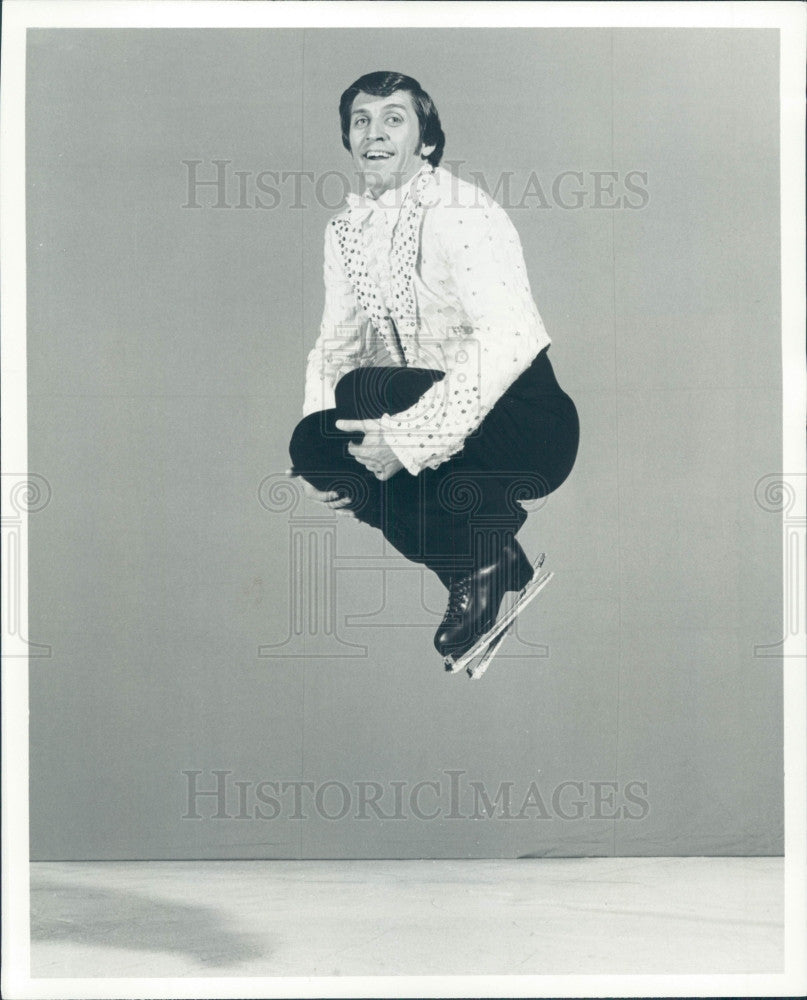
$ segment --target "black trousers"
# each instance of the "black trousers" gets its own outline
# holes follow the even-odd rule
[[[379,528],[390,543],[410,560],[427,565],[447,584],[452,576],[489,562],[502,542],[514,536],[528,516],[518,501],[544,497],[562,484],[574,466],[579,442],[579,420],[574,403],[557,383],[546,347],[501,397],[459,452],[436,469],[425,468],[415,477],[403,469],[383,483],[350,455],[346,444],[361,441],[363,435],[339,431],[334,424],[338,419],[369,419],[406,410],[435,383],[445,378],[442,371],[404,367],[372,367],[355,369],[342,377],[335,387],[335,408],[307,415],[296,427],[289,447],[294,470],[316,488],[352,498],[349,506],[359,520]]]

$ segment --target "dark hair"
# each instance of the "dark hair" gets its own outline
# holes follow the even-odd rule
[[[388,96],[397,90],[407,91],[410,95],[419,121],[421,145],[434,145],[434,151],[426,158],[435,168],[441,160],[445,144],[445,137],[437,110],[431,98],[414,78],[393,71],[376,71],[362,76],[347,88],[340,98],[339,107],[343,145],[350,152],[349,132],[351,112],[354,99],[360,93],[383,97]]]

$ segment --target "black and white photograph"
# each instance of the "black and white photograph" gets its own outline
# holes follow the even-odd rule
[[[2,12],[0,237],[2,326],[3,993],[6,997],[366,997],[799,996],[807,992],[805,842],[805,331],[804,102],[807,17],[802,3],[417,3],[8,0]]]

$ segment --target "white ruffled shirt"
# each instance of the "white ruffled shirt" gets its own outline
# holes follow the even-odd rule
[[[349,195],[348,208],[329,223],[325,238],[325,305],[319,337],[307,360],[304,415],[334,406],[335,383],[348,371],[361,366],[401,364],[446,372],[409,410],[381,417],[378,423],[388,444],[412,476],[427,467],[435,468],[457,453],[503,393],[550,341],[531,294],[519,236],[505,211],[483,191],[442,169],[425,166],[408,184],[373,198]],[[375,314],[388,313],[395,342],[392,346],[360,304],[372,301]],[[400,310],[400,294],[402,261],[410,261],[410,317]],[[360,289],[351,263],[360,259],[368,278]],[[405,252],[393,253],[393,238],[406,240]],[[413,214],[413,192],[418,214]]]

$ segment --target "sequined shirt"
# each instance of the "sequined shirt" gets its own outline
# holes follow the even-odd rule
[[[349,195],[348,207],[327,224],[325,239],[325,304],[319,337],[307,360],[304,414],[334,406],[334,385],[349,370],[365,365],[392,364],[438,369],[446,373],[408,410],[379,419],[385,440],[411,475],[438,466],[458,452],[503,393],[550,341],[532,296],[519,237],[508,215],[486,192],[442,169],[426,165],[406,186],[383,193],[378,199]]]

